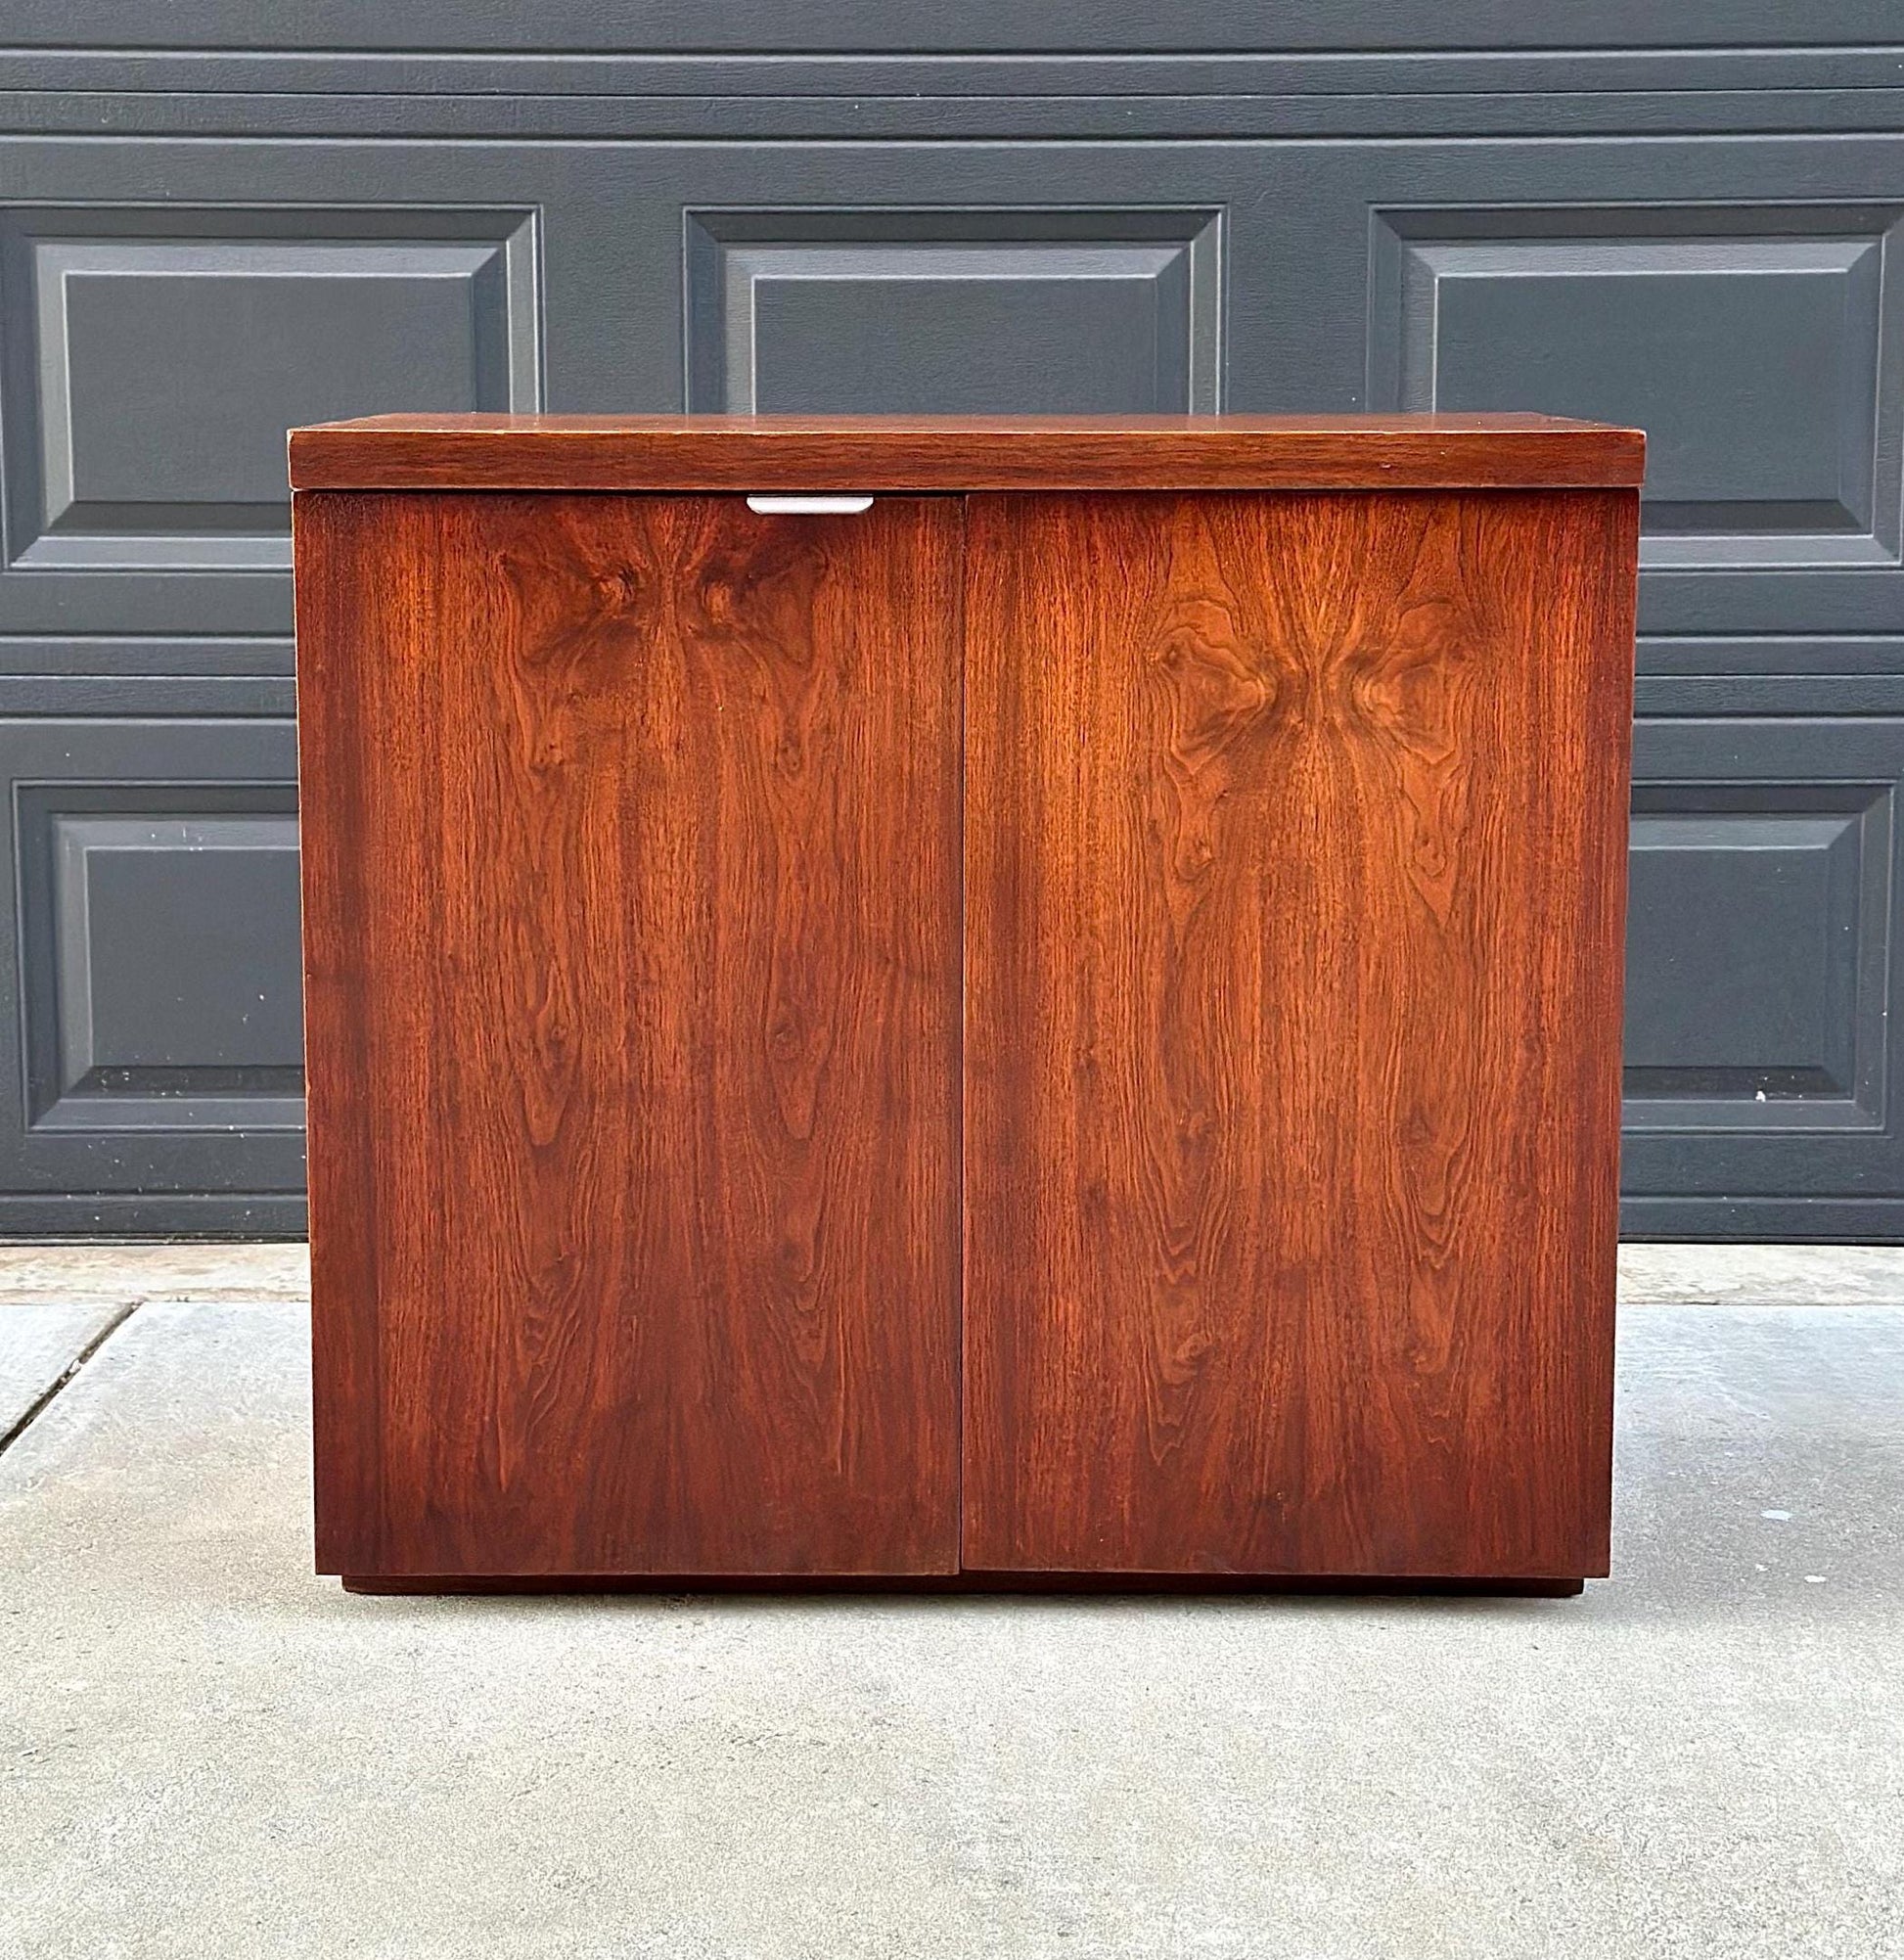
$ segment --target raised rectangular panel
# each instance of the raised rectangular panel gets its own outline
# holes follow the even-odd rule
[[[521,211],[90,208],[17,206],[0,213],[0,445],[4,446],[5,545],[9,571],[282,571],[290,565],[284,433],[298,423],[391,410],[532,409],[540,403],[532,217]]]
[[[1422,410],[1530,409],[1641,425],[1649,434],[1642,563],[1651,569],[1753,570],[1896,565],[1900,557],[1900,457],[1904,455],[1904,374],[1900,374],[1897,205],[1383,210],[1375,220],[1369,360],[1371,406]]]
[[[687,390],[691,409],[739,412],[1180,412],[1216,410],[1220,393],[1220,220],[1213,210],[697,210],[687,216]]]
[[[1904,716],[1870,710],[1859,714],[1642,715],[1635,727],[1632,882],[1629,900],[1623,1217],[1640,1234],[1869,1234],[1904,1206],[1904,1112],[1893,1090],[1890,1029],[1904,1019],[1904,966],[1893,957],[1904,894],[1904,859],[1896,834],[1904,776]]]
[[[83,800],[130,807],[76,810],[29,791],[24,808],[46,828],[43,840],[25,832],[49,889],[29,895],[25,916],[45,928],[45,944],[27,946],[28,960],[51,958],[48,989],[28,1004],[29,1073],[34,1124],[68,1128],[197,1127],[221,1119],[250,1127],[295,1127],[301,1121],[301,1009],[299,980],[297,826],[289,789],[174,787],[159,797],[139,789],[94,790]],[[235,804],[218,815],[192,805]],[[159,814],[153,804],[192,813]]]
[[[16,898],[0,940],[0,982],[9,994],[11,1037],[0,1045],[0,1194],[296,1191],[301,1180],[302,1077],[297,841],[292,726],[287,720],[0,720],[0,826]]]
[[[1629,1127],[1881,1127],[1893,790],[1884,784],[1649,782],[1636,788],[1632,836],[1625,1079]]]

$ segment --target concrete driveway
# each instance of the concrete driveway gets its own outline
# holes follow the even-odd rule
[[[348,1597],[308,1572],[307,1355],[299,1248],[13,1249],[0,1261],[0,1954],[15,1960],[122,1956],[683,1956],[683,1960],[848,1960],[848,1956],[1218,1956],[1721,1959],[1904,1955],[1904,1252],[1631,1248],[1624,1265],[1616,1576],[1574,1600],[840,1598],[385,1599]]]

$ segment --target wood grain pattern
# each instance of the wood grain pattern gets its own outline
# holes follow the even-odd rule
[[[956,500],[888,499],[858,519],[755,518],[737,500],[300,494],[295,509],[306,937],[319,1570],[358,1574],[949,1572],[957,1563],[958,578],[961,513]]]
[[[1408,488],[1633,485],[1642,479],[1645,437],[1637,431],[1530,415],[802,418],[766,416],[585,417],[463,415],[373,418],[293,431],[290,472],[297,487],[793,491],[1042,487],[1082,489]]]
[[[967,1208],[964,1563],[993,1569],[1566,1576],[1607,1571],[1623,895],[1637,500],[1629,491],[1469,496],[973,497],[967,507]]]

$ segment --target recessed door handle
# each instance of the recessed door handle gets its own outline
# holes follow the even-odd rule
[[[870,508],[875,499],[870,495],[843,494],[832,495],[788,495],[748,494],[746,500],[749,510],[762,515],[839,515],[858,514]]]

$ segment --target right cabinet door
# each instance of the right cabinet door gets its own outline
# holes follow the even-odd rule
[[[969,500],[967,571],[967,998],[964,1565],[985,1570],[1571,1577],[1607,1570],[1622,918],[1637,499],[1629,492],[1479,493],[979,495]]]

